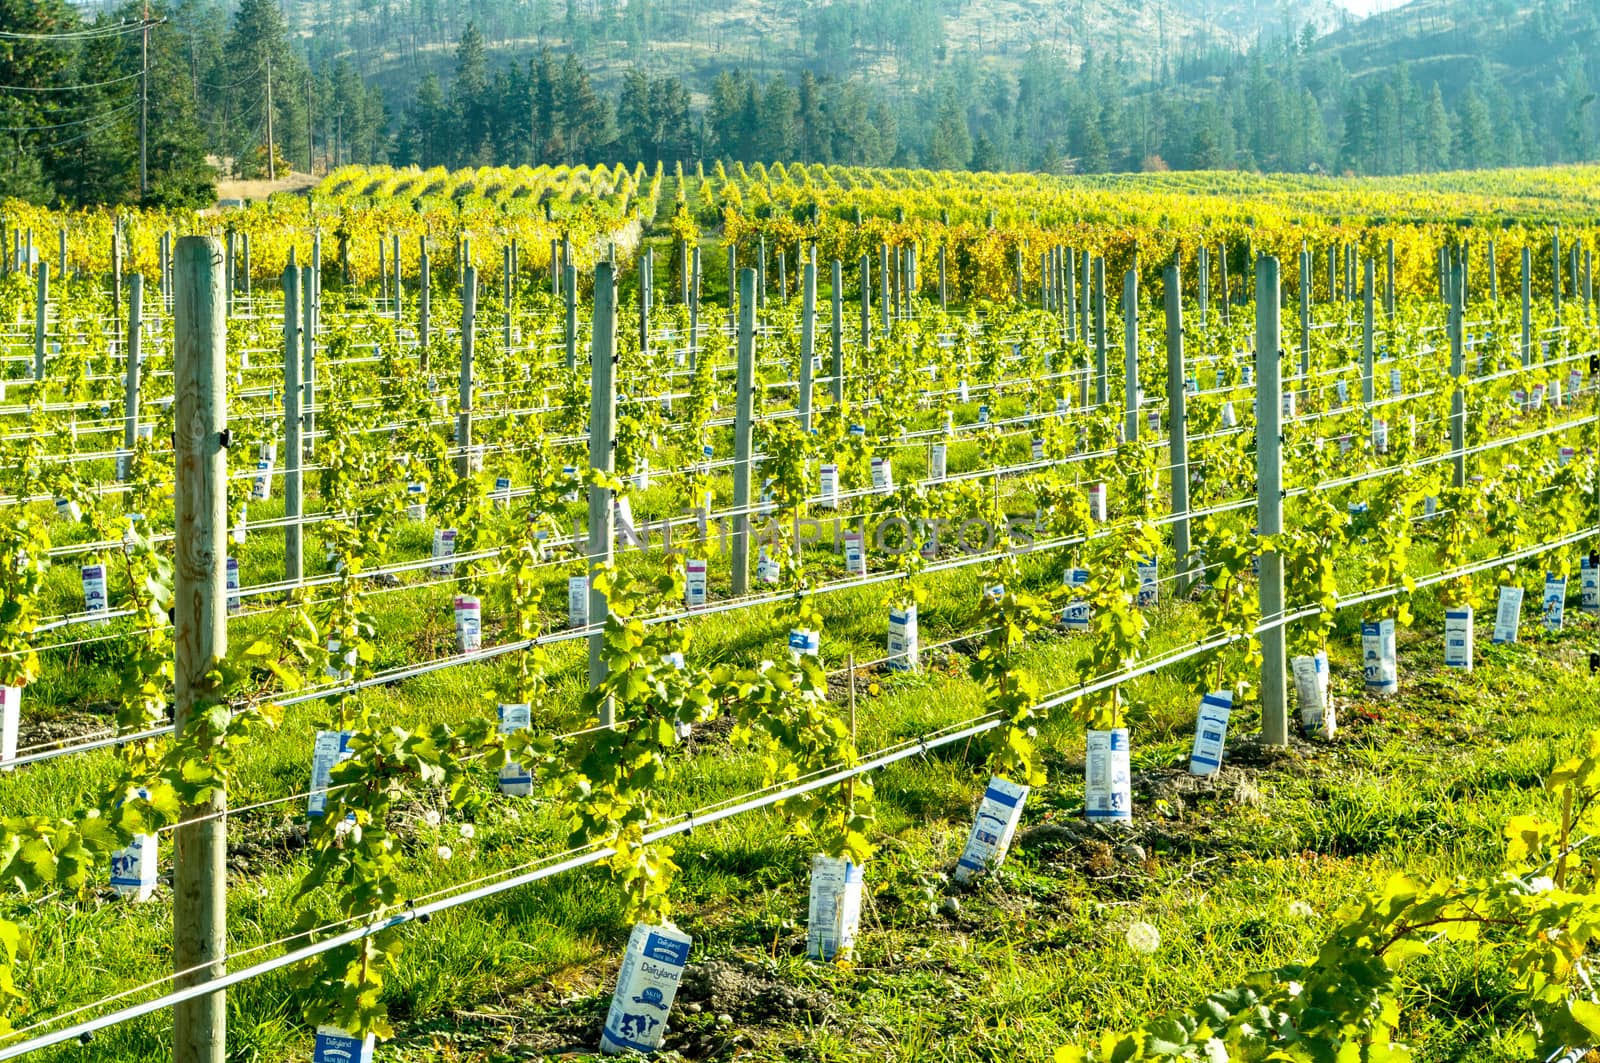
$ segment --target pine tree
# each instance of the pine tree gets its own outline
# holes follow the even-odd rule
[[[1420,163],[1424,169],[1434,171],[1446,169],[1450,165],[1452,136],[1450,120],[1439,85],[1434,83],[1423,121],[1424,135],[1419,146],[1421,154]]]
[[[930,143],[928,162],[933,168],[943,170],[964,169],[972,158],[972,142],[966,119],[957,104],[953,92],[947,90],[941,99]]]
[[[1483,95],[1475,83],[1468,88],[1462,99],[1457,116],[1454,159],[1458,167],[1471,169],[1497,165],[1501,160],[1495,140],[1489,108]]]
[[[654,166],[655,131],[651,108],[651,88],[649,79],[643,70],[635,67],[625,75],[617,105],[618,151],[623,158],[642,160],[649,166]]]
[[[769,80],[761,98],[756,128],[754,154],[756,159],[765,163],[780,162],[787,158],[793,158],[793,146],[797,138],[798,97],[785,78],[780,75]]]
[[[13,196],[43,203],[52,192],[41,158],[45,146],[61,131],[38,128],[76,120],[62,101],[63,93],[0,93],[0,127],[8,148],[0,162],[0,197]],[[42,86],[63,83],[71,55],[54,44],[21,36],[0,41],[0,84],[16,86]],[[63,0],[0,0],[0,25],[17,34],[57,34],[77,27],[79,18]]]

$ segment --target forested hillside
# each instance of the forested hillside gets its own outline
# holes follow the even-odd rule
[[[1591,160],[1600,144],[1600,14],[1588,0],[1421,0],[1361,21],[1325,0],[1161,0],[872,0],[284,0],[159,0],[151,5],[146,199],[176,202],[209,196],[205,155],[242,177],[359,162],[437,165],[784,159],[856,164],[1089,173],[1187,168],[1371,174]],[[0,121],[14,149],[0,172],[0,192],[68,201],[139,199],[142,3],[67,5],[61,0],[0,0],[13,37],[0,40]]]

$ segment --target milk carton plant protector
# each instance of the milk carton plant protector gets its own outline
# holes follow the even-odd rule
[[[1336,621],[1340,573],[1335,560],[1349,520],[1346,510],[1324,493],[1312,492],[1294,499],[1295,508],[1283,534],[1275,539],[1284,562],[1285,600],[1294,603],[1315,603],[1318,612],[1288,628],[1291,665],[1303,732],[1330,738],[1336,729],[1335,711],[1329,697],[1328,641]],[[1310,476],[1322,475],[1314,452]]]
[[[754,746],[762,753],[765,780],[769,785],[823,771],[855,767],[859,755],[849,722],[827,700],[827,675],[815,654],[800,654],[779,663],[718,675],[719,699],[738,707],[732,739],[737,745]],[[873,821],[871,781],[864,775],[788,799],[779,806],[797,832],[815,843],[810,900],[808,956],[829,961],[848,959],[856,935],[864,866],[872,851],[868,836]],[[791,623],[802,626],[820,622],[807,598],[800,594]]]
[[[1463,574],[1448,579],[1440,586],[1439,597],[1445,611],[1444,662],[1447,666],[1471,672],[1474,660],[1475,616],[1479,600],[1472,574]],[[1480,533],[1484,516],[1483,493],[1469,486],[1461,489],[1450,487],[1441,490],[1441,535],[1440,542],[1441,566],[1446,570],[1458,570],[1466,565],[1470,546]]]
[[[1190,771],[1203,775],[1220,768],[1229,715],[1237,703],[1244,700],[1261,665],[1260,647],[1253,633],[1260,617],[1258,599],[1249,580],[1250,564],[1255,552],[1254,540],[1239,529],[1240,519],[1226,515],[1210,515],[1197,522],[1198,541],[1203,544],[1209,576],[1206,589],[1200,592],[1196,601],[1198,630],[1207,638],[1229,634],[1236,640],[1188,659],[1182,673],[1190,690],[1200,698],[1199,720]]]
[[[970,666],[972,678],[983,686],[986,710],[999,716],[1002,725],[985,733],[982,739],[990,778],[953,878],[964,882],[979,870],[1002,863],[1020,818],[1029,788],[1045,781],[1035,745],[1037,723],[1041,718],[1037,680],[1015,666],[1014,656],[1029,635],[1054,626],[1059,607],[1052,599],[1018,591],[1014,563],[1008,558],[986,576],[985,585],[1006,587],[1000,595],[983,594],[973,628],[987,633]]]
[[[1092,610],[1089,622],[1090,651],[1075,664],[1074,677],[1085,686],[1126,669],[1140,658],[1148,625],[1147,613],[1137,607],[1136,562],[1160,549],[1160,533],[1153,519],[1156,493],[1149,489],[1154,472],[1155,453],[1134,443],[1117,449],[1110,468],[1119,475],[1127,510],[1106,536],[1093,541],[1087,550],[1088,586],[1079,596],[1087,599]],[[1131,822],[1131,791],[1127,768],[1131,740],[1125,725],[1125,693],[1118,687],[1094,690],[1073,702],[1073,714],[1086,724],[1086,817],[1121,822]]]

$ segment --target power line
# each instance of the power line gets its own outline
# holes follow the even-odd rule
[[[151,25],[162,24],[166,19],[119,23],[112,26],[90,27],[84,29],[57,34],[37,33],[21,33],[9,31],[0,31],[0,39],[43,41],[59,41],[70,42],[108,38],[143,31]]]
[[[0,132],[13,133],[26,133],[41,132],[79,126],[110,118],[132,109],[137,105],[130,103],[113,110],[89,117],[51,125],[35,126],[0,127]]]
[[[142,72],[102,82],[60,86],[0,86],[0,92],[40,93],[77,91],[101,88],[120,84],[137,79],[142,76]]]

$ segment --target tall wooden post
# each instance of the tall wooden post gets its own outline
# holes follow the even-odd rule
[[[1097,406],[1104,406],[1108,400],[1105,277],[1105,259],[1096,255],[1093,266],[1094,288],[1095,340],[1096,344],[1095,389]]]
[[[1396,258],[1394,241],[1391,237],[1386,243],[1386,261],[1385,310],[1386,314],[1392,326],[1396,313]]]
[[[1065,311],[1066,315],[1066,340],[1071,341],[1077,339],[1081,322],[1077,312],[1076,285],[1076,252],[1071,248],[1067,248],[1064,253],[1063,274]]]
[[[1189,585],[1190,544],[1189,499],[1189,475],[1187,453],[1186,396],[1183,349],[1183,325],[1181,279],[1178,266],[1175,261],[1165,271],[1164,279],[1167,334],[1169,438],[1171,509],[1174,516],[1173,541],[1177,578],[1175,589],[1180,596],[1186,593]]]
[[[121,217],[114,218],[111,243],[111,276],[113,311],[112,315],[113,341],[121,348],[122,321],[121,316],[123,302],[122,295],[123,285],[122,270]],[[5,268],[3,262],[5,256],[4,241],[4,223],[0,220],[0,276],[4,276]]]
[[[879,279],[879,299],[882,331],[886,338],[891,335],[893,304],[891,300],[890,265],[887,243],[880,246]]]
[[[1497,244],[1495,238],[1491,236],[1488,241],[1488,271],[1491,300],[1492,305],[1498,309],[1498,283]]]
[[[1222,317],[1225,324],[1231,324],[1231,291],[1226,244],[1219,247],[1218,256],[1220,270],[1221,288],[1220,304]],[[1249,285],[1248,276],[1242,280],[1242,285]]]
[[[393,319],[397,328],[401,325],[403,313],[403,295],[401,249],[400,237],[396,234],[392,238],[391,262],[392,280]]]
[[[302,478],[301,395],[300,350],[301,346],[299,302],[300,274],[292,258],[282,277],[284,304],[284,407],[285,457],[284,478],[285,517],[285,581],[297,584],[303,579]]]
[[[142,337],[142,310],[143,276],[136,272],[129,277],[128,341],[126,352],[124,411],[124,450],[127,456],[123,479],[127,479],[127,472],[131,470],[132,456],[137,444],[139,421],[139,399],[141,383]]]
[[[513,301],[512,297],[513,277],[513,249],[509,243],[503,249],[502,304],[502,352],[510,353],[512,346],[513,322]]]
[[[578,330],[577,309],[577,274],[575,264],[568,263],[564,268],[564,284],[563,297],[565,304],[565,322],[566,364],[569,373],[577,373]],[[613,299],[614,297],[614,268],[611,274],[613,281]]]
[[[1453,453],[1453,486],[1458,489],[1466,487],[1466,466],[1465,443],[1466,409],[1465,388],[1462,382],[1465,372],[1464,332],[1465,296],[1465,279],[1463,267],[1458,266],[1453,270],[1450,280],[1450,300],[1448,330],[1451,355],[1452,392],[1449,434]]]
[[[1374,398],[1375,322],[1374,288],[1375,278],[1375,261],[1369,258],[1365,262],[1363,285],[1363,337],[1361,369],[1362,400],[1364,408],[1370,411]]]
[[[426,374],[430,360],[431,260],[424,241],[419,253],[418,330],[419,356],[419,368]]]
[[[1264,538],[1282,535],[1282,450],[1281,427],[1282,395],[1279,352],[1281,344],[1279,266],[1277,259],[1265,256],[1258,260],[1256,304],[1257,314],[1256,344],[1258,495],[1258,530]],[[1285,629],[1282,617],[1284,586],[1282,553],[1274,548],[1261,554],[1259,589],[1260,615],[1265,626],[1259,638],[1263,658],[1261,699],[1263,738],[1269,745],[1288,745]]]
[[[830,384],[835,407],[843,403],[844,395],[842,307],[843,303],[842,262],[835,258],[831,264],[831,347]]]
[[[37,272],[35,336],[34,367],[33,376],[38,385],[37,394],[43,401],[45,376],[47,343],[47,309],[49,294],[49,284],[50,268],[48,263],[40,261]]]
[[[641,357],[647,357],[650,349],[649,336],[649,318],[653,297],[653,248],[645,247],[639,261],[638,342]]]
[[[317,311],[320,289],[320,274],[314,266],[302,268],[301,318],[302,368],[301,377],[302,393],[301,418],[303,426],[303,440],[307,454],[312,453],[314,448],[316,384],[315,364]]]
[[[755,271],[745,269],[737,276],[740,295],[734,438],[733,496],[734,524],[731,555],[732,575],[731,588],[735,597],[747,593],[751,530],[752,524],[749,513],[752,475],[751,468],[757,278]]]
[[[1522,364],[1525,369],[1533,364],[1532,316],[1531,309],[1532,298],[1531,285],[1532,265],[1531,248],[1525,246],[1522,251],[1521,276],[1521,324]]]
[[[183,237],[177,243],[174,363],[175,531],[173,612],[175,661],[174,728],[180,736],[188,730],[197,706],[216,694],[208,677],[227,651],[225,564],[227,515],[226,402],[226,332],[221,245],[210,237]],[[182,806],[174,838],[174,913],[173,958],[177,988],[199,984],[225,974],[226,902],[226,793],[218,787],[202,803]],[[223,1063],[226,1052],[226,1010],[224,993],[219,991],[174,1005],[174,1063]]]
[[[1302,251],[1300,262],[1301,267],[1299,292],[1300,300],[1299,312],[1300,328],[1300,341],[1299,348],[1301,372],[1302,376],[1308,375],[1309,370],[1311,339],[1311,316],[1310,312],[1312,288],[1311,266],[1313,261],[1310,252]]]
[[[802,430],[809,433],[812,429],[812,410],[814,367],[816,268],[814,264],[806,263],[802,270],[802,294],[799,380],[798,415]]]
[[[871,255],[863,254],[860,265],[860,290],[861,345],[863,352],[870,351],[872,326],[871,317]]]
[[[689,312],[689,344],[688,361],[691,372],[697,368],[699,347],[699,315],[701,272],[700,248],[696,244],[690,256],[689,275],[686,281],[685,294]]]
[[[608,476],[615,472],[614,427],[616,400],[615,380],[617,320],[616,309],[615,267],[609,262],[596,263],[594,278],[591,366],[590,468]],[[609,612],[609,600],[594,577],[613,562],[615,529],[613,490],[599,485],[589,486],[588,530],[585,551],[588,559],[589,585],[588,613],[591,625],[602,628]],[[588,639],[590,687],[595,688],[607,678],[603,660],[604,630],[596,630]],[[614,725],[614,706],[608,699],[600,708],[599,723],[606,728]]]
[[[1560,324],[1562,295],[1562,272],[1561,239],[1558,224],[1552,234],[1552,293],[1556,323]]]
[[[456,442],[459,453],[457,459],[457,475],[464,479],[472,475],[471,458],[473,431],[473,391],[476,306],[477,300],[477,270],[469,265],[464,269],[462,292],[461,344]]]
[[[1138,362],[1138,269],[1130,269],[1125,274],[1123,292],[1123,310],[1125,333],[1125,440],[1130,441],[1138,440],[1140,427]]]

